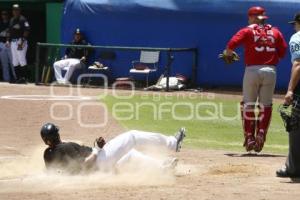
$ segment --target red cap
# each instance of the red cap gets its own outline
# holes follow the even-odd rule
[[[263,19],[268,19],[268,16],[265,15],[266,13],[264,8],[263,7],[255,6],[250,8],[249,8],[248,12],[248,16],[256,16],[257,18],[262,20]]]

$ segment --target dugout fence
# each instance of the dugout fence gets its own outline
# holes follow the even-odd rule
[[[141,51],[159,51],[162,53],[161,60],[160,74],[164,74],[167,79],[167,85],[166,90],[169,91],[169,78],[174,71],[180,71],[180,67],[173,69],[174,61],[180,61],[176,64],[183,63],[188,63],[187,65],[181,64],[185,66],[184,71],[190,71],[190,87],[196,87],[197,78],[198,54],[198,48],[166,48],[144,47],[113,46],[105,46],[83,45],[58,44],[50,43],[37,43],[36,53],[35,76],[35,85],[46,85],[52,82],[54,76],[53,71],[53,63],[58,60],[62,59],[62,57],[66,48],[73,47],[88,49],[91,53],[90,60],[97,60],[97,53],[103,51],[113,51],[117,53],[116,63],[119,63],[118,66],[113,66],[112,77],[114,78],[119,77],[126,76],[131,66],[130,60],[131,60]],[[84,73],[84,69],[78,73]]]

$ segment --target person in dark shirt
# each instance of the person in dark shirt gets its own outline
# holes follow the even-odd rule
[[[71,77],[75,69],[83,67],[87,60],[88,53],[88,49],[79,47],[71,47],[66,49],[64,59],[55,62],[53,66],[57,83],[62,84],[68,84]],[[83,34],[81,33],[80,29],[76,29],[74,33],[74,38],[72,42],[69,44],[76,45],[88,45],[88,44],[84,38]],[[63,70],[67,70],[63,78],[62,71]]]
[[[181,128],[176,134],[175,136],[167,136],[157,133],[133,130],[127,131],[117,136],[106,143],[104,139],[100,136],[95,142],[93,148],[70,142],[62,142],[59,135],[59,128],[52,123],[43,124],[41,131],[41,136],[45,144],[49,146],[44,152],[44,160],[47,169],[57,169],[67,173],[76,174],[83,172],[90,172],[95,170],[99,170],[105,172],[114,172],[122,165],[133,159],[137,159],[142,163],[147,163],[147,166],[163,169],[174,169],[179,159],[175,158],[168,159],[161,163],[161,161],[154,157],[151,157],[137,150],[141,148],[154,148],[156,149],[161,148],[172,151],[179,152],[185,135],[185,128]]]
[[[27,41],[27,39],[29,35],[30,27],[29,23],[26,18],[22,15],[21,14],[21,9],[19,5],[18,4],[14,4],[12,9],[13,16],[10,21],[9,24],[9,37],[11,49],[12,57],[12,63],[14,67],[17,79],[16,83],[26,83],[26,72],[27,64],[26,55],[28,46]]]
[[[280,169],[276,171],[276,176],[281,177],[300,178],[300,80],[300,21],[300,12],[295,15],[294,20],[288,22],[293,25],[296,33],[292,35],[289,42],[291,58],[292,66],[290,79],[287,91],[284,100],[284,106],[291,106],[291,118],[288,123],[290,127],[288,131],[289,141],[289,151],[287,159],[285,165]]]
[[[9,45],[7,41],[9,33],[9,16],[7,11],[3,11],[1,12],[0,31],[0,61],[2,68],[3,81],[8,82],[12,81],[15,77],[14,70],[12,66],[11,68],[11,51]],[[11,70],[11,75],[10,73]]]
[[[72,142],[62,142],[59,135],[59,128],[53,124],[47,123],[42,127],[41,132],[41,136],[44,142],[49,146],[44,152],[44,158],[45,164],[47,169],[58,169],[64,172],[74,174],[84,171],[88,170],[93,169],[94,165],[94,161],[88,162],[90,161],[86,159],[94,152],[92,148]]]

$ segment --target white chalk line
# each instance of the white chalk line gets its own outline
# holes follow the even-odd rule
[[[85,101],[96,100],[99,98],[95,96],[69,96],[51,95],[7,95],[5,96],[1,96],[0,99],[13,100],[20,100],[25,101],[23,100],[34,101],[45,101],[43,100],[52,101]]]
[[[241,147],[242,143],[242,140],[240,143],[236,142],[223,142],[212,140],[193,139],[186,139],[185,141],[189,143],[198,142],[200,143],[211,144],[222,146],[228,146],[237,147]],[[288,149],[288,145],[272,144],[273,145],[269,144],[266,144],[263,146],[271,148],[284,150]]]

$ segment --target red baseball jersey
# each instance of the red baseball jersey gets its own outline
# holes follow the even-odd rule
[[[287,44],[281,32],[276,28],[268,24],[262,25],[252,24],[238,31],[230,40],[227,45],[227,48],[233,50],[239,46],[243,45],[245,49],[245,62],[246,66],[257,65],[277,65],[280,59],[284,57],[287,49]]]

